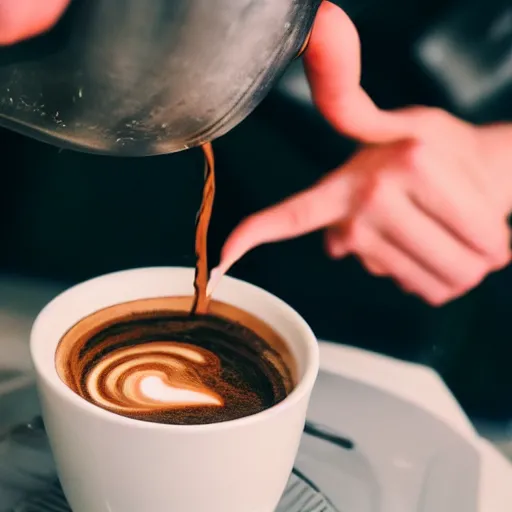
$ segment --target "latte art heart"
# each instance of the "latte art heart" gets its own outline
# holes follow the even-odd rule
[[[210,304],[211,315],[191,315],[192,297],[168,297],[155,299],[146,299],[116,305],[96,312],[81,320],[62,337],[56,352],[56,369],[62,381],[79,396],[91,403],[113,413],[144,421],[175,424],[205,424],[231,420],[258,413],[282,401],[293,388],[293,376],[283,358],[287,353],[284,343],[269,327],[237,308],[213,300]],[[237,317],[245,323],[229,320]]]
[[[212,353],[196,346],[169,342],[151,342],[141,345],[121,348],[110,353],[100,361],[88,375],[85,384],[88,395],[100,406],[123,413],[138,414],[159,410],[189,407],[224,406],[224,401],[222,397],[202,382],[201,372],[213,378],[220,379],[221,367],[219,358]]]
[[[170,404],[175,407],[178,406],[203,406],[210,405],[223,406],[223,399],[211,392],[205,393],[198,391],[184,389],[166,385],[163,380],[157,377],[153,377],[149,376],[142,379],[140,383],[141,394],[152,399],[163,403]]]

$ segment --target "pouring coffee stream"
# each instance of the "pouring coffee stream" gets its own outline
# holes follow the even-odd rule
[[[215,164],[213,148],[211,143],[206,143],[202,145],[205,162],[205,179],[201,205],[198,214],[196,224],[195,251],[196,255],[196,268],[194,284],[195,294],[194,304],[192,310],[192,314],[205,314],[208,309],[208,305],[211,294],[220,279],[227,269],[223,273],[219,268],[215,269],[213,276],[210,276],[208,267],[207,248],[207,235],[212,212],[215,193]],[[299,59],[306,50],[311,37],[311,31],[310,30],[295,59]]]
[[[195,298],[191,314],[206,314],[208,309],[209,297],[207,290],[209,275],[207,251],[207,236],[212,212],[215,193],[215,164],[212,143],[206,143],[202,147],[204,153],[205,165],[204,174],[205,178],[201,205],[197,215],[196,224],[195,246],[196,262],[196,267],[194,283],[195,294]]]

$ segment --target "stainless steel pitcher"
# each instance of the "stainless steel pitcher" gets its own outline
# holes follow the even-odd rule
[[[73,0],[65,16],[51,32],[33,40],[0,50],[0,125],[60,146],[89,152],[118,155],[141,156],[176,152],[217,138],[243,120],[258,104],[304,43],[321,0]]]

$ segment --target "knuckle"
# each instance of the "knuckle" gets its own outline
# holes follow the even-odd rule
[[[451,288],[441,284],[442,283],[431,283],[428,285],[422,285],[409,279],[399,279],[399,283],[401,287],[406,293],[414,295],[420,298],[430,305],[436,307],[442,306],[456,296],[457,292]]]
[[[439,107],[431,107],[426,109],[425,108],[424,117],[424,121],[431,124],[431,126],[436,127],[440,124],[446,122],[451,119],[451,115],[445,110]]]
[[[396,276],[398,280],[399,285],[400,285],[404,292],[411,294],[414,293],[414,287],[406,280],[402,279],[401,280],[399,276]]]
[[[450,299],[440,296],[435,296],[433,297],[426,297],[425,299],[427,303],[434,307],[440,307],[444,305]]]
[[[445,304],[451,300],[457,295],[449,291],[445,290],[437,290],[423,295],[423,297],[431,306],[435,307],[439,307]]]
[[[380,197],[385,196],[389,189],[390,184],[389,175],[384,172],[376,172],[372,177],[371,184],[372,182],[371,191],[371,198],[375,199]]]
[[[510,239],[510,235],[507,231],[507,236],[500,242],[494,251],[489,254],[489,259],[493,269],[499,269],[504,267],[509,264],[511,260]]]
[[[353,220],[347,227],[346,232],[346,239],[347,245],[351,251],[355,252],[359,252],[363,250],[365,245],[364,238],[364,227],[361,221],[357,220]]]
[[[490,269],[485,265],[481,265],[480,267],[475,269],[469,276],[465,284],[465,289],[462,291],[465,291],[475,287],[476,286],[481,283],[488,273]]]
[[[419,127],[425,132],[435,129],[452,119],[452,116],[445,110],[439,107],[423,107],[411,107],[408,112],[416,121]]]
[[[299,232],[304,225],[308,225],[313,215],[312,209],[308,203],[305,202],[299,205],[295,205],[288,207],[284,213],[283,223],[290,232]]]
[[[416,117],[422,115],[424,111],[425,111],[427,107],[422,106],[418,105],[414,105],[410,106],[407,106],[400,110],[400,112],[405,114],[411,117],[414,116]]]
[[[393,185],[389,175],[384,172],[376,172],[372,177],[366,194],[360,205],[360,212],[374,213],[390,207],[391,205],[391,198],[393,194]]]
[[[392,273],[393,277],[404,292],[412,295],[421,296],[421,289],[416,281],[408,275],[400,271],[397,272],[395,267]]]
[[[427,147],[424,143],[417,141],[405,143],[406,144],[402,153],[402,166],[408,171],[417,174],[423,174],[425,169],[428,167],[429,156]]]
[[[498,251],[491,255],[491,260],[492,268],[496,270],[500,269],[506,266],[510,263],[511,259],[510,251],[507,247],[507,249],[503,249]]]
[[[459,118],[455,117],[445,109],[437,107],[411,107],[402,110],[408,119],[413,134],[423,140],[431,141],[439,143],[443,133],[452,132],[454,131],[460,135],[463,133],[470,134],[474,134],[474,130],[469,123]],[[474,142],[474,137],[468,137],[468,144]],[[471,127],[471,130],[466,130]]]
[[[480,284],[485,277],[489,271],[488,266],[484,263],[480,263],[475,265],[465,276],[463,276],[458,285],[454,291],[457,295],[460,295],[475,287]]]
[[[375,276],[380,277],[387,275],[387,272],[383,265],[377,260],[374,258],[362,255],[359,258],[368,271]]]
[[[294,231],[299,228],[302,223],[308,218],[308,213],[306,209],[300,210],[294,208],[290,208],[287,213],[287,223]]]

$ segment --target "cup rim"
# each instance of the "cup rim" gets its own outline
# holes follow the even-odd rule
[[[77,284],[67,289],[56,296],[40,311],[33,324],[30,335],[30,348],[31,358],[38,378],[62,399],[86,413],[97,417],[109,423],[150,430],[163,430],[189,434],[194,433],[214,432],[247,426],[264,421],[276,415],[281,414],[299,402],[311,391],[319,370],[319,350],[317,338],[310,327],[300,314],[280,298],[258,286],[230,276],[223,276],[224,286],[241,286],[250,293],[259,295],[270,307],[279,309],[289,318],[293,319],[294,327],[300,332],[300,336],[304,341],[306,356],[305,370],[293,390],[280,402],[264,410],[252,415],[217,423],[184,425],[157,423],[126,417],[102,408],[89,402],[72,391],[60,378],[54,365],[48,367],[36,346],[44,342],[41,332],[51,329],[52,319],[63,303],[71,296],[109,278],[114,279],[144,273],[191,273],[192,280],[195,269],[188,267],[159,266],[161,267],[144,267],[119,271],[101,275]],[[291,342],[285,338],[286,343]]]

